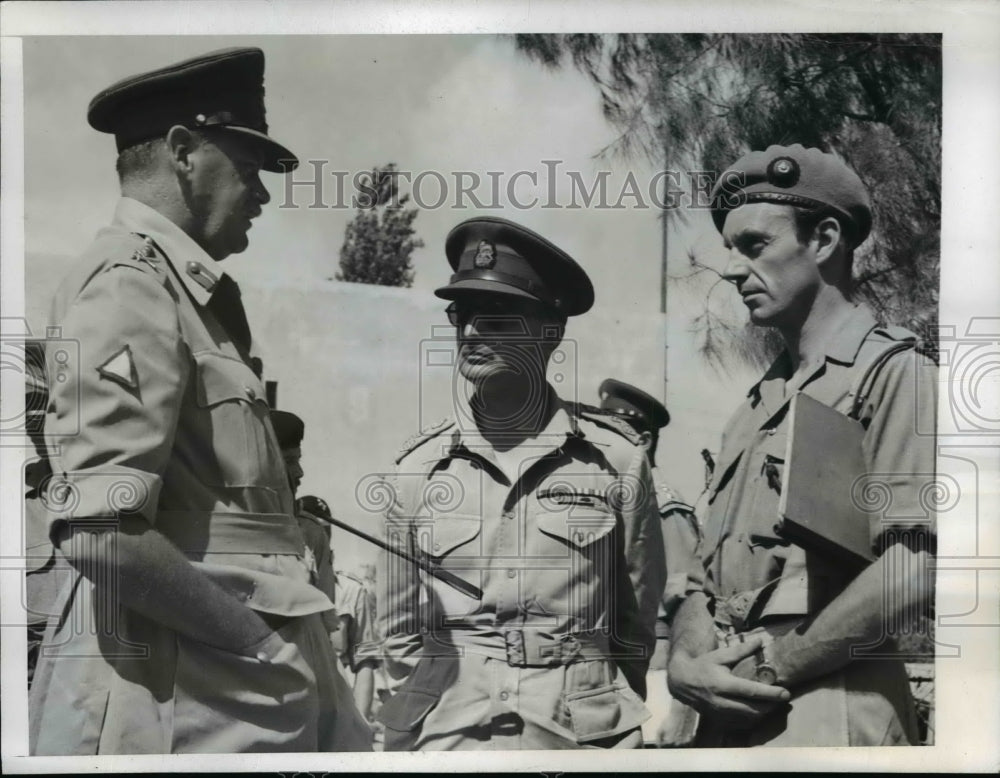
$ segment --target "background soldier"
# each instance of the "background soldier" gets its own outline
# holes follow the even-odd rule
[[[258,171],[280,171],[296,164],[292,153],[268,137],[263,104],[264,54],[257,48],[216,52],[118,82],[92,99],[87,116],[92,127],[115,136],[122,193],[112,225],[101,231],[64,281],[54,300],[52,322],[79,343],[80,365],[51,386],[46,429],[58,484],[48,490],[51,538],[78,572],[49,628],[31,695],[31,749],[36,754],[367,750],[367,731],[349,700],[337,698],[333,653],[319,614],[333,605],[309,580],[302,533],[293,517],[292,496],[270,422],[239,289],[218,263],[248,245],[247,230],[269,198]],[[57,354],[48,354],[51,375]]]
[[[375,671],[377,656],[359,652],[359,647],[364,643],[370,643],[375,640],[374,615],[370,606],[369,592],[363,581],[355,575],[341,570],[335,570],[335,590],[338,621],[338,629],[331,637],[340,662],[341,671],[353,690],[354,701],[362,715],[367,720],[371,718],[375,687]]]
[[[731,255],[723,276],[735,284],[755,325],[776,327],[786,347],[727,425],[710,489],[710,508],[705,524],[705,560],[717,628],[744,641],[718,648],[708,601],[702,594],[687,598],[674,622],[669,682],[674,693],[700,710],[711,726],[705,734],[705,745],[877,745],[915,742],[913,707],[902,661],[892,657],[892,642],[884,640],[887,626],[903,618],[905,631],[930,597],[925,578],[932,521],[919,498],[934,472],[935,441],[914,431],[934,428],[935,402],[918,405],[915,397],[934,398],[934,381],[911,347],[886,359],[863,390],[858,384],[869,368],[913,335],[897,327],[879,327],[869,309],[851,298],[852,251],[869,235],[871,213],[868,195],[859,177],[834,155],[796,145],[748,153],[720,177],[713,194],[713,217]],[[877,560],[859,573],[830,556],[795,545],[775,530],[789,423],[788,404],[799,391],[845,414],[854,407],[864,427],[863,454],[866,469],[892,488],[892,515],[909,517],[897,523],[880,522],[871,529]],[[877,645],[891,657],[855,656],[854,651]],[[851,494],[826,495],[828,504],[850,506]],[[845,454],[830,450],[831,459]]]
[[[305,540],[306,548],[305,560],[310,572],[310,581],[335,604],[335,592],[330,527],[311,512],[303,508],[301,501],[295,500],[295,515]],[[281,410],[271,410],[270,416],[279,445],[293,499],[295,499],[304,473],[301,463],[301,444],[304,437],[304,422],[295,414]],[[339,627],[335,608],[322,612],[322,619],[329,635],[335,633]]]
[[[680,603],[689,592],[701,590],[703,578],[698,561],[698,549],[701,533],[693,508],[683,500],[678,492],[668,486],[655,460],[660,430],[669,424],[670,416],[665,406],[649,394],[629,384],[610,378],[602,382],[598,390],[601,410],[619,417],[650,439],[648,452],[662,525],[667,568],[670,572],[656,622],[657,645],[647,674],[648,702],[650,709],[666,711],[658,720],[647,722],[642,731],[648,745],[671,747],[690,745],[698,722],[696,711],[672,698],[667,687],[667,660],[669,649],[669,624]]]
[[[396,501],[387,518],[388,539],[414,554],[424,553],[483,589],[482,601],[419,574],[414,565],[383,557],[378,612],[390,674],[408,677],[378,715],[386,727],[385,750],[635,747],[641,745],[640,725],[649,715],[641,701],[649,658],[655,644],[654,621],[665,581],[662,541],[644,439],[618,419],[562,402],[545,380],[547,363],[562,339],[567,317],[585,313],[593,303],[593,288],[585,272],[571,257],[537,234],[504,219],[478,218],[461,223],[447,236],[446,253],[455,275],[436,294],[451,301],[447,312],[457,331],[457,371],[467,383],[456,386],[456,417],[425,430],[406,443],[397,458]]]

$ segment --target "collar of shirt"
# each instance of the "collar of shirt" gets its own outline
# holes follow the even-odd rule
[[[857,304],[844,324],[829,334],[824,347],[824,358],[816,362],[813,368],[795,389],[801,389],[813,380],[825,367],[826,361],[833,361],[845,365],[853,364],[866,337],[878,323],[869,307],[863,304]],[[761,380],[750,388],[747,395],[756,402],[762,399],[771,414],[786,400],[786,384],[791,376],[791,366],[787,351],[783,351],[770,367]]]
[[[521,474],[527,469],[527,465],[536,461],[561,448],[570,438],[583,437],[575,418],[550,385],[546,385],[548,395],[546,402],[552,405],[554,410],[545,428],[534,437],[520,444],[515,448],[526,451],[519,461]],[[458,426],[452,433],[447,450],[438,461],[442,463],[454,458],[469,457],[485,461],[513,481],[494,449],[493,445],[483,437],[477,428],[463,430]],[[463,401],[457,417],[470,420],[474,418],[471,408]]]
[[[194,240],[175,224],[157,211],[141,202],[127,197],[122,197],[117,204],[113,223],[129,231],[150,237],[165,255],[190,294],[199,305],[205,306],[218,286],[218,282],[225,274],[219,263],[210,257]],[[198,274],[203,278],[212,279],[207,287],[194,278]],[[197,273],[191,273],[193,267]]]

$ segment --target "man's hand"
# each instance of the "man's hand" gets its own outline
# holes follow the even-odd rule
[[[788,701],[791,696],[787,689],[734,676],[731,668],[745,658],[749,657],[761,647],[762,641],[758,636],[745,642],[715,649],[693,657],[684,651],[675,651],[671,658],[668,670],[668,687],[674,697],[694,708],[704,715],[717,719],[731,720],[745,724],[764,716],[780,704]]]

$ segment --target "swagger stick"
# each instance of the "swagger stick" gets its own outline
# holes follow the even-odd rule
[[[325,517],[304,511],[310,516],[347,531],[373,544],[414,564],[424,571],[461,592],[478,600],[482,600],[483,595],[482,590],[424,557],[416,556],[402,550],[391,547],[388,543],[370,535],[339,520]]]

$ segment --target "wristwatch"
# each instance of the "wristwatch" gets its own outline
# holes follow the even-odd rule
[[[754,671],[754,680],[760,683],[771,685],[776,685],[778,677],[777,670],[771,662],[769,656],[770,641],[768,641],[755,652],[754,656],[757,661]]]

